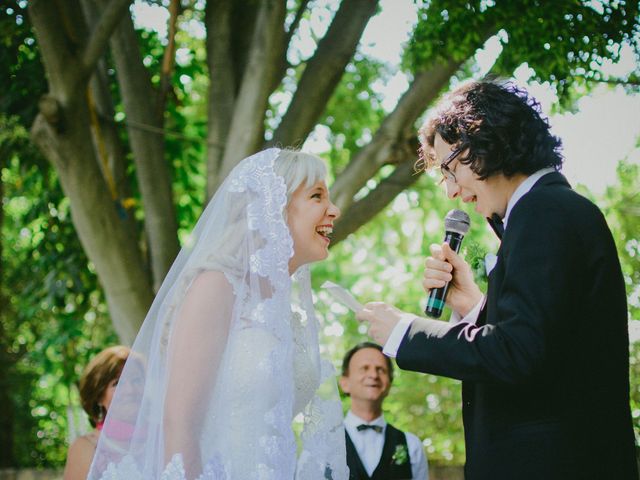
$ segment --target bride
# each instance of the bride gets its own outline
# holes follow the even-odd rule
[[[233,480],[348,479],[341,411],[332,365],[320,359],[317,325],[312,302],[308,263],[327,258],[333,222],[341,212],[330,200],[325,181],[326,167],[316,156],[293,151],[269,149],[247,158],[235,167],[208,205],[164,281],[136,339],[117,388],[104,425],[89,476],[93,479]],[[296,440],[294,416],[301,420],[302,432]]]

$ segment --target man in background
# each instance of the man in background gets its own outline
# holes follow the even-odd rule
[[[350,397],[351,407],[344,420],[346,433],[347,461],[351,473],[350,480],[371,480],[428,479],[428,466],[421,441],[413,434],[401,431],[386,422],[382,413],[382,405],[389,392],[393,376],[392,361],[382,353],[382,346],[369,342],[364,342],[355,346],[346,353],[343,361],[340,385],[344,393]]]

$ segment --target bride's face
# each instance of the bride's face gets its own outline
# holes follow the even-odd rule
[[[333,223],[340,215],[340,210],[330,200],[328,190],[324,181],[319,181],[310,187],[303,182],[293,194],[287,208],[287,220],[290,232],[293,240],[294,254],[289,263],[289,269],[291,273],[295,272],[301,265],[325,259],[328,255],[328,249],[330,242],[330,236],[333,230]]]

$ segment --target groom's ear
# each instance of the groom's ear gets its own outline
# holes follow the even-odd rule
[[[349,378],[342,376],[339,379],[339,384],[341,389],[343,393],[349,396],[350,392]]]

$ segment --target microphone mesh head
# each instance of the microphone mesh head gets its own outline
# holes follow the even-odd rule
[[[465,235],[468,231],[470,226],[470,219],[467,213],[461,210],[453,209],[448,212],[445,218],[445,231],[453,231],[461,235]]]

